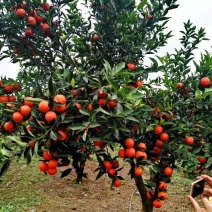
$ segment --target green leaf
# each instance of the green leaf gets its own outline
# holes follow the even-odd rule
[[[74,88],[75,84],[75,82],[74,78],[72,78],[71,83],[70,83],[73,88]]]
[[[130,120],[135,122],[139,122],[137,119],[132,116],[128,116],[124,119]]]
[[[1,168],[0,175],[1,178],[7,171],[9,167],[12,160],[11,161],[11,157],[10,159],[6,160]]]
[[[113,68],[114,74],[116,74],[122,70],[124,67],[125,69],[125,64],[126,63],[122,62],[118,64]]]
[[[87,116],[90,116],[90,113],[87,109],[83,108],[79,110],[80,113]]]
[[[55,96],[56,92],[56,87],[52,80],[52,77],[50,77],[48,83],[49,94],[52,96]]]
[[[22,148],[26,147],[28,144],[24,142],[19,138],[21,137],[15,136],[7,136],[8,138],[15,142]]]
[[[99,123],[95,121],[91,121],[89,125],[89,128],[94,128],[100,126],[100,124]]]
[[[125,116],[127,116],[133,113],[135,111],[131,109],[126,109],[122,111],[121,114]]]
[[[138,6],[139,7],[137,7],[139,11],[141,9],[146,5],[147,1],[147,0],[142,0]]]
[[[109,63],[107,63],[109,62],[105,60],[104,66],[105,70],[108,75],[111,73],[111,67]]]
[[[64,171],[62,173],[60,177],[61,178],[63,178],[67,176],[71,173],[72,169],[70,168],[68,169],[67,169]]]
[[[101,112],[107,115],[110,115],[110,113],[109,113],[105,110],[100,107],[97,109],[96,108],[96,112]]]
[[[116,93],[118,92],[118,84],[114,81],[112,79],[108,78],[108,81]]]
[[[85,129],[86,126],[81,124],[74,124],[76,125],[72,125],[67,128],[69,128],[73,130],[81,130]]]
[[[70,73],[70,70],[66,68],[63,72],[63,75],[64,79],[67,79]]]

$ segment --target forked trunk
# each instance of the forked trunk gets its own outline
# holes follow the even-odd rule
[[[142,201],[142,211],[145,212],[153,212],[153,205],[151,200],[147,198],[146,194],[147,192],[147,190],[144,184],[142,177],[140,177],[134,176],[135,181],[136,185],[137,188],[141,197]]]

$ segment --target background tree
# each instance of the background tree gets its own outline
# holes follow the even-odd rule
[[[190,64],[193,59],[193,52],[201,41],[206,39],[204,29],[197,30],[189,21],[184,24],[181,41],[182,47],[176,50],[174,54],[168,54],[163,57],[150,58],[152,62],[150,66],[143,65],[143,60],[150,54],[156,54],[158,49],[165,44],[172,33],[165,30],[168,19],[167,15],[169,11],[178,7],[176,0],[150,1],[144,0],[137,3],[133,1],[82,1],[87,9],[87,15],[83,16],[76,1],[53,1],[50,3],[38,1],[1,1],[0,35],[2,40],[1,58],[10,57],[12,62],[20,62],[21,69],[16,80],[2,78],[1,93],[4,98],[1,107],[2,126],[1,133],[7,137],[7,141],[1,140],[1,152],[4,158],[5,162],[1,169],[1,176],[5,173],[12,159],[23,155],[29,163],[35,154],[43,157],[39,166],[40,170],[52,175],[57,173],[57,167],[71,164],[71,168],[64,171],[61,176],[65,178],[74,168],[77,174],[77,182],[81,182],[83,177],[87,177],[84,171],[85,163],[92,152],[96,157],[100,166],[96,169],[97,179],[106,173],[111,178],[112,186],[119,187],[123,179],[119,174],[121,167],[119,167],[120,158],[131,165],[129,173],[134,180],[142,199],[143,211],[152,211],[154,207],[162,207],[162,200],[166,199],[167,184],[176,166],[182,167],[187,177],[193,177],[201,171],[207,172],[211,167],[211,105],[212,101],[210,84],[211,72],[211,55],[207,52],[203,53],[200,63],[194,62],[196,71],[191,71]],[[150,73],[162,73],[155,79],[148,78]],[[149,173],[149,179],[143,179],[142,175],[144,171]],[[114,158],[110,152],[118,149],[118,155]],[[14,92],[17,99],[8,104]],[[21,89],[15,90],[14,85],[21,85]],[[9,85],[12,90],[5,89]]]

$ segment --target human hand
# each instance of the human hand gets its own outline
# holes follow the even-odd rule
[[[193,198],[189,195],[187,196],[190,201],[191,201],[194,211],[195,212],[211,212],[212,210],[212,202],[209,201],[207,197],[203,197],[202,200],[203,204],[205,208],[201,208],[198,203],[193,199],[195,198]]]
[[[204,178],[206,182],[210,187],[210,188],[206,186],[205,185],[203,196],[207,196],[208,197],[212,196],[212,178],[207,175],[202,175],[196,178],[199,179],[200,179]]]

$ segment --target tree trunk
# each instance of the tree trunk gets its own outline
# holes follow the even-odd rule
[[[145,212],[153,212],[153,205],[151,200],[147,198],[146,194],[147,192],[147,190],[144,184],[142,177],[140,177],[134,176],[134,181],[135,179],[136,186],[138,190],[142,200],[142,211]]]

